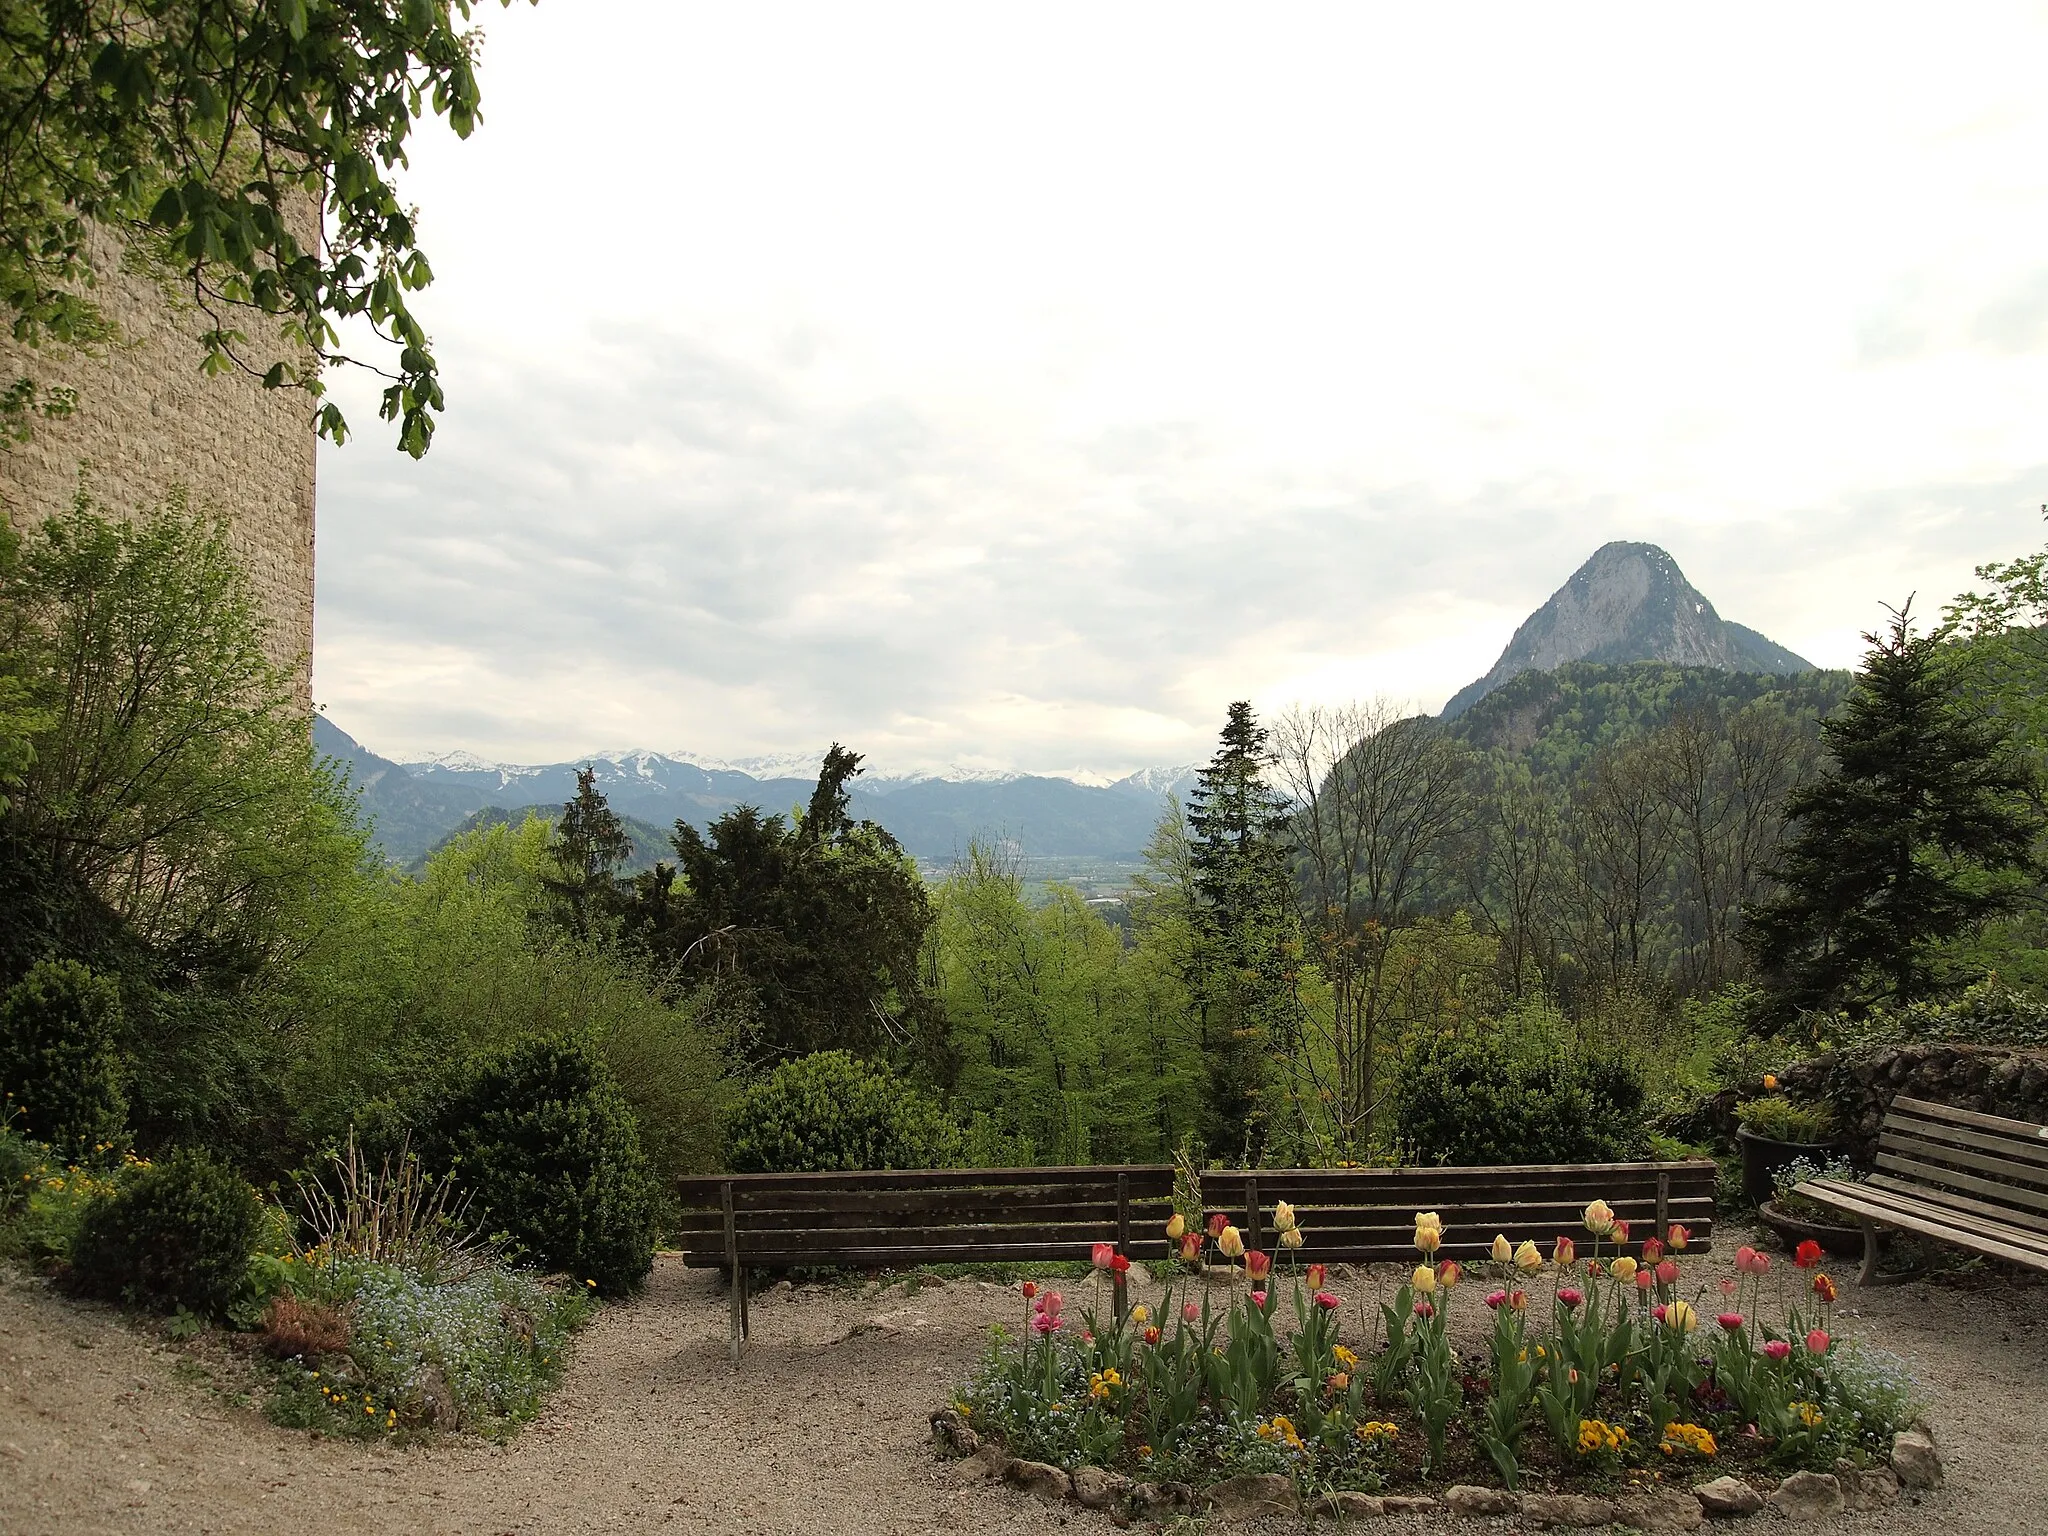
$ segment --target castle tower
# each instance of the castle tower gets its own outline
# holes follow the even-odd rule
[[[23,529],[72,504],[83,472],[89,494],[111,514],[155,509],[174,486],[184,486],[196,511],[223,512],[269,628],[271,654],[298,674],[302,701],[309,706],[314,592],[315,436],[308,399],[295,389],[264,390],[257,379],[238,373],[209,378],[200,371],[201,348],[192,337],[198,328],[152,280],[121,268],[110,241],[95,298],[121,335],[98,356],[26,349],[0,338],[0,387],[22,376],[76,387],[79,408],[67,419],[35,421],[32,440],[0,448],[0,496],[11,522]]]

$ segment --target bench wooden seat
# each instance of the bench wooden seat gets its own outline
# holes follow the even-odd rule
[[[732,1340],[735,1356],[747,1333],[746,1269],[809,1266],[908,1268],[926,1263],[1085,1261],[1096,1242],[1108,1242],[1134,1261],[1167,1260],[1173,1170],[1162,1166],[700,1176],[678,1181],[684,1263],[725,1269],[732,1277]],[[1201,1182],[1207,1210],[1227,1213],[1253,1248],[1272,1249],[1271,1210],[1276,1200],[1294,1204],[1307,1238],[1300,1257],[1328,1262],[1414,1261],[1413,1215],[1425,1209],[1439,1212],[1446,1232],[1443,1257],[1483,1258],[1495,1233],[1536,1240],[1547,1251],[1554,1236],[1568,1233],[1584,1244],[1583,1207],[1598,1197],[1645,1235],[1682,1223],[1698,1249],[1711,1245],[1716,1169],[1711,1161],[1520,1167],[1205,1171]]]
[[[1888,1109],[1881,1126],[1876,1171],[1866,1183],[1811,1179],[1796,1186],[1796,1194],[1856,1219],[1864,1232],[1865,1248],[1860,1283],[1878,1284],[1877,1245],[1880,1228],[1901,1230],[2048,1273],[2048,1127],[1900,1096]]]

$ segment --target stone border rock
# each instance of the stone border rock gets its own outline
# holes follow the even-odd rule
[[[1832,1473],[1794,1472],[1769,1491],[1727,1474],[1691,1489],[1636,1487],[1612,1499],[1582,1494],[1518,1493],[1479,1485],[1454,1485],[1439,1498],[1423,1495],[1325,1494],[1314,1502],[1311,1514],[1342,1520],[1448,1509],[1454,1515],[1472,1519],[1518,1516],[1539,1527],[1583,1530],[1615,1524],[1655,1535],[1696,1530],[1708,1522],[1747,1518],[1769,1507],[1788,1520],[1809,1523],[1890,1506],[1903,1488],[1940,1488],[1945,1472],[1930,1429],[1921,1423],[1895,1436],[1890,1466],[1863,1467],[1841,1459]],[[1243,1474],[1198,1490],[1181,1483],[1142,1482],[1090,1465],[1070,1475],[1060,1468],[1010,1457],[998,1446],[985,1444],[957,1410],[948,1406],[930,1415],[935,1442],[958,1459],[951,1474],[955,1483],[1001,1482],[1051,1503],[1069,1501],[1118,1516],[1159,1518],[1200,1513],[1224,1519],[1257,1519],[1301,1513],[1301,1503],[1292,1479],[1276,1474]]]

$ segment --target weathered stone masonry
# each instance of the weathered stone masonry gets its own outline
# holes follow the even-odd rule
[[[270,630],[272,655],[297,671],[303,701],[310,703],[314,570],[315,444],[309,400],[297,390],[262,390],[259,380],[238,373],[209,378],[200,372],[201,349],[191,337],[197,328],[154,283],[107,260],[95,295],[123,338],[100,356],[31,351],[0,337],[0,385],[22,376],[76,387],[80,396],[77,414],[60,421],[37,421],[32,441],[0,450],[0,495],[10,521],[22,529],[72,504],[83,470],[90,495],[109,512],[132,514],[157,508],[173,486],[184,486],[195,508],[227,513],[237,553],[249,571]]]

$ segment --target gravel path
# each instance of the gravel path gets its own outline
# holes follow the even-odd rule
[[[723,1536],[809,1536],[814,1533],[1105,1531],[1108,1519],[1069,1508],[1046,1509],[1007,1489],[953,1488],[929,1449],[926,1415],[980,1351],[986,1325],[1019,1310],[1013,1294],[974,1281],[866,1298],[841,1288],[768,1295],[753,1305],[754,1341],[739,1373],[725,1357],[725,1307],[715,1278],[663,1255],[642,1300],[605,1310],[580,1339],[571,1369],[541,1418],[507,1448],[461,1441],[408,1450],[371,1449],[280,1430],[205,1383],[205,1370],[230,1389],[239,1378],[219,1355],[168,1344],[104,1309],[68,1301],[19,1276],[0,1282],[0,1533],[23,1533],[417,1531],[503,1533],[674,1529]],[[1932,1418],[1949,1465],[1950,1487],[1881,1516],[1846,1516],[1834,1529],[1958,1535],[2035,1533],[2048,1506],[2048,1287],[1984,1282],[1844,1291],[1842,1328],[1905,1357],[1933,1392]],[[1385,1533],[1448,1529],[1449,1517],[1405,1517],[1362,1528]]]

